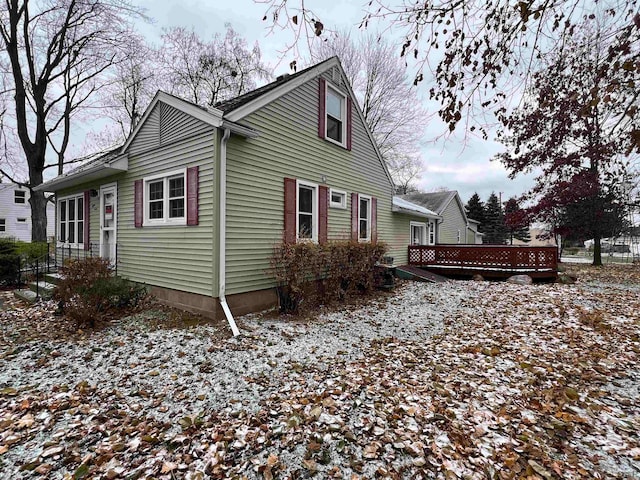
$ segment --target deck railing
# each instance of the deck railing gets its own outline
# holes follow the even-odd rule
[[[520,245],[516,246],[508,245],[466,245],[448,244],[427,246],[421,245],[409,245],[408,250],[408,256],[409,264],[422,267],[433,267],[472,271],[477,270],[491,270],[511,272],[557,272],[558,252],[556,247],[536,247]]]

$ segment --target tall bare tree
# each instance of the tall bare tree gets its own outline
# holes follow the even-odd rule
[[[4,80],[11,84],[13,99],[11,111],[11,127],[20,146],[20,154],[25,158],[28,170],[26,186],[31,189],[30,202],[32,217],[32,241],[46,241],[46,200],[43,192],[32,191],[41,184],[46,168],[57,168],[62,173],[73,117],[94,98],[94,94],[102,85],[103,74],[126,55],[125,49],[132,34],[129,21],[132,15],[140,13],[124,0],[7,0],[0,7],[0,35],[3,51],[0,55]],[[48,163],[47,152],[50,147],[56,160]],[[15,181],[9,173],[0,169],[1,173]]]
[[[107,142],[109,144],[117,143],[128,136],[132,132],[157,89],[157,77],[156,70],[158,66],[155,60],[156,52],[141,39],[136,39],[135,43],[130,50],[130,54],[122,62],[115,66],[109,83],[101,92],[101,102],[104,107],[103,112],[116,123],[118,131],[111,135]]]
[[[375,138],[381,153],[400,191],[408,191],[423,169],[419,149],[425,123],[426,112],[423,108],[416,91],[408,79],[406,65],[395,53],[394,47],[381,37],[373,34],[360,35],[355,39],[350,32],[344,31],[330,34],[325,42],[316,43],[312,49],[312,60],[319,61],[337,55],[353,88],[368,124]]]
[[[225,36],[217,34],[209,41],[202,40],[195,31],[177,27],[164,32],[162,47],[158,50],[161,75],[159,81],[162,87],[183,98],[204,106],[213,106],[218,102],[234,97],[254,88],[258,80],[270,77],[269,73],[261,60],[261,53],[257,43],[249,49],[247,42],[227,23]]]

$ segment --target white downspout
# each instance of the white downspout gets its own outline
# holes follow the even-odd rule
[[[227,142],[230,136],[230,130],[226,128],[220,144],[220,158],[219,205],[219,301],[231,329],[234,337],[240,335],[240,333],[226,300],[225,293],[226,269],[226,166]]]

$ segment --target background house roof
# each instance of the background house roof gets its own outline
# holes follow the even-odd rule
[[[400,196],[401,198],[410,202],[418,204],[441,215],[452,199],[457,195],[457,191],[444,191],[442,192],[418,193],[412,193]]]

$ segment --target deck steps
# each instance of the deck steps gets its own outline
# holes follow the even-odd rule
[[[404,265],[396,267],[396,274],[399,278],[430,282],[435,283],[440,283],[448,281],[449,279],[443,276],[425,270],[414,266],[408,265]]]

